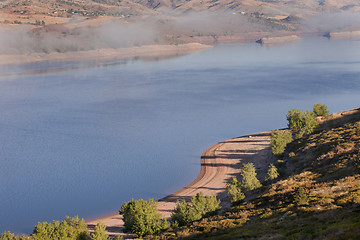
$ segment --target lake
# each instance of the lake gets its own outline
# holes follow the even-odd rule
[[[360,92],[360,41],[330,41],[325,38],[315,38],[278,46],[269,47],[251,43],[221,44],[212,49],[181,57],[158,61],[137,61],[117,62],[89,67],[85,64],[75,63],[44,63],[0,68],[0,142],[0,232],[7,230],[17,233],[31,233],[38,221],[62,220],[66,216],[78,215],[88,220],[117,212],[124,201],[135,199],[161,198],[185,186],[195,179],[200,170],[200,156],[203,151],[219,141],[243,135],[286,127],[286,113],[290,108],[311,109],[314,103],[325,103],[331,112],[359,108]],[[79,68],[60,71],[47,71],[5,76],[9,73],[18,73],[42,69],[67,68],[74,66]]]

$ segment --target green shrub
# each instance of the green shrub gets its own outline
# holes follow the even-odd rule
[[[287,115],[288,125],[289,128],[296,133],[296,138],[301,138],[304,134],[308,134],[312,133],[314,129],[317,125],[317,123],[315,119],[316,115],[311,111],[307,110],[306,112],[302,112],[299,110],[295,109],[291,109],[288,113]]]
[[[226,187],[228,194],[230,198],[230,202],[235,203],[236,203],[244,199],[245,198],[245,194],[242,192],[240,182],[236,179],[238,178],[233,177],[232,180],[231,180],[226,183]]]
[[[330,112],[327,110],[327,106],[323,104],[315,104],[313,108],[313,113],[314,111],[315,116],[324,116],[324,117],[328,116]]]
[[[219,205],[221,201],[216,199],[216,196],[205,196],[200,192],[191,198],[190,203],[188,203],[184,200],[177,203],[176,207],[172,216],[172,220],[180,225],[186,225],[192,222],[199,220],[204,217],[214,214],[221,208]]]
[[[101,221],[95,226],[94,231],[95,232],[91,234],[91,240],[108,240],[110,239],[106,232],[106,225],[104,225]]]
[[[15,239],[15,234],[14,234],[9,231],[5,232],[0,235],[0,240],[11,240]]]
[[[270,142],[273,154],[278,157],[281,157],[285,151],[287,144],[293,141],[292,134],[289,130],[273,130],[271,134],[271,138]]]
[[[308,110],[304,113],[303,112],[302,123],[302,127],[300,131],[301,132],[308,134],[312,133],[314,129],[317,125],[318,124],[315,119],[315,114],[312,112]]]
[[[5,232],[0,235],[0,240],[23,240],[28,239],[24,236],[15,236],[15,234],[14,234],[9,231]]]
[[[269,180],[270,181],[275,179],[279,177],[279,174],[276,167],[272,164],[270,164],[269,167],[267,174],[266,180]]]
[[[302,127],[302,118],[303,114],[300,110],[294,109],[289,110],[289,111],[287,115],[288,127],[293,131],[299,131]]]
[[[83,219],[79,219],[77,215],[76,217],[72,218],[68,217],[62,222],[58,221],[53,221],[53,223],[42,222],[35,226],[33,233],[31,236],[31,240],[57,240],[64,239],[73,240],[71,239],[78,240],[87,240],[89,235],[87,229],[87,225]]]
[[[256,170],[253,163],[246,163],[248,164],[244,164],[241,172],[242,178],[242,187],[250,191],[261,187],[262,186],[256,176]]]
[[[170,227],[170,223],[164,219],[161,218],[161,214],[157,213],[157,202],[150,198],[148,201],[142,200],[132,200],[123,204],[119,213],[123,215],[124,224],[125,228],[125,231],[129,231],[136,234],[140,237],[145,235],[157,233]]]

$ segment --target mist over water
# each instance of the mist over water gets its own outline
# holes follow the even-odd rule
[[[124,201],[141,198],[161,198],[185,186],[195,179],[200,170],[200,156],[203,151],[217,142],[234,137],[273,129],[286,127],[285,115],[290,108],[309,109],[316,103],[326,104],[331,112],[335,112],[359,107],[360,93],[360,41],[330,41],[323,38],[306,40],[275,47],[267,47],[254,44],[227,44],[194,54],[169,60],[148,62],[134,61],[117,65],[104,65],[93,68],[68,70],[62,72],[12,76],[0,78],[0,150],[1,157],[0,176],[0,231],[9,230],[19,233],[30,233],[38,221],[50,221],[76,215],[89,219],[117,212]],[[66,67],[70,63],[48,63],[41,65],[25,65],[26,71],[40,68]]]

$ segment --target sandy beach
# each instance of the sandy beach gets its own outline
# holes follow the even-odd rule
[[[198,51],[210,48],[214,47],[213,46],[197,43],[186,43],[188,44],[168,45],[145,45],[137,47],[121,48],[107,48],[85,51],[72,51],[61,53],[57,52],[43,53],[15,54],[9,55],[0,55],[0,65],[22,64],[52,61],[69,61],[92,62],[103,62],[117,60],[140,58],[143,59],[158,59],[189,54]]]
[[[227,140],[216,144],[204,151],[201,157],[201,170],[199,175],[192,183],[178,191],[164,198],[158,200],[158,210],[165,218],[170,218],[177,201],[184,199],[188,200],[197,193],[202,192],[206,195],[215,195],[222,200],[222,206],[224,210],[228,209],[230,205],[227,195],[225,186],[226,182],[234,176],[240,176],[241,168],[244,163],[252,162],[255,165],[260,181],[264,180],[268,166],[273,160],[270,145],[270,132],[265,132],[252,135],[245,136]],[[99,221],[103,222],[107,227],[108,234],[113,237],[118,235],[122,235],[126,238],[136,238],[135,234],[122,233],[123,225],[122,217],[117,212],[111,215],[88,221],[87,222],[91,231]]]

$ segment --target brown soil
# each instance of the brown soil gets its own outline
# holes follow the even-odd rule
[[[256,166],[259,180],[264,180],[268,165],[274,160],[271,153],[270,142],[270,131],[249,136],[245,136],[224,141],[216,144],[205,151],[201,157],[201,170],[199,175],[192,183],[180,190],[158,201],[158,210],[165,218],[170,218],[172,212],[176,205],[176,202],[183,199],[188,200],[197,193],[202,192],[206,195],[215,195],[222,200],[222,205],[223,209],[228,209],[230,205],[227,196],[225,186],[226,182],[234,176],[239,177],[241,172],[241,168],[244,163],[252,162]],[[135,234],[126,234],[122,233],[123,226],[123,222],[119,213],[93,220],[87,222],[91,231],[100,220],[106,225],[108,232],[111,236],[122,235],[126,238],[134,238]]]

